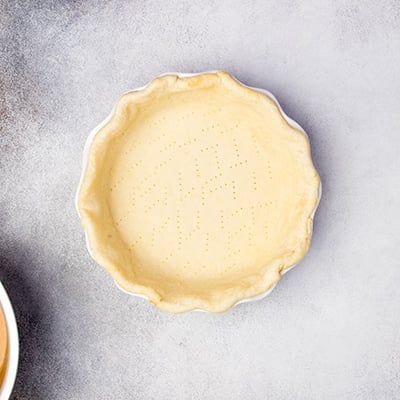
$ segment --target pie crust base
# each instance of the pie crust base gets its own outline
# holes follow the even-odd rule
[[[119,286],[130,293],[144,295],[161,309],[174,313],[198,309],[214,312],[223,312],[239,301],[265,292],[278,282],[283,272],[301,260],[309,249],[312,227],[312,219],[319,197],[320,180],[311,160],[309,141],[306,135],[289,124],[274,101],[266,95],[242,85],[224,71],[181,78],[173,74],[159,77],[141,90],[129,92],[120,98],[109,120],[98,130],[89,147],[86,166],[78,195],[78,208],[94,260],[110,273]]]

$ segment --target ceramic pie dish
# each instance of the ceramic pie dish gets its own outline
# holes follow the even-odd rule
[[[144,296],[163,310],[176,313],[198,309],[213,312],[223,312],[239,302],[265,295],[279,280],[282,274],[301,260],[308,251],[312,230],[312,219],[320,197],[320,180],[312,162],[308,137],[300,126],[286,116],[273,96],[267,92],[247,87],[223,71],[199,74],[168,74],[157,78],[145,87],[125,94],[120,98],[109,118],[91,133],[86,146],[83,173],[76,201],[92,258],[109,272],[119,287],[128,293]]]
[[[18,332],[15,318],[11,303],[3,286],[0,281],[0,400],[6,400],[10,398],[17,372],[19,353],[19,345]]]

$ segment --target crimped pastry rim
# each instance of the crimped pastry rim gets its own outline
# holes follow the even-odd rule
[[[239,304],[259,300],[269,295],[284,274],[296,266],[298,262],[278,271],[278,278],[264,291],[258,294],[240,299],[226,307],[216,310],[212,310],[204,308],[194,308],[179,310],[178,311],[169,309],[168,304],[165,307],[160,304],[154,304],[159,308],[172,313],[182,313],[196,311],[215,313],[220,313],[225,312]],[[89,149],[96,135],[114,116],[118,102],[116,102],[110,114],[97,126],[92,130],[86,140],[83,153],[82,170],[78,187],[75,198],[75,206],[79,217],[81,218],[81,213],[79,207],[79,196],[85,176],[89,155]],[[303,128],[295,121],[286,115],[278,101],[272,93],[265,89],[247,86],[231,75],[229,74],[231,78],[243,87],[263,94],[269,98],[277,107],[283,119],[293,128],[305,135],[309,139],[307,134]],[[204,72],[192,73],[182,73],[172,72],[159,75],[146,85],[123,93],[120,98],[133,92],[138,92],[143,90],[156,79],[166,76],[175,76],[178,78],[187,78],[209,74],[227,74],[223,71],[213,70]],[[319,204],[322,192],[321,181],[314,164],[313,164],[319,183],[318,197],[315,203],[315,207],[309,217],[310,221],[309,242],[311,242],[313,231],[313,219]],[[124,289],[113,276],[116,286],[122,291],[133,296],[146,299],[151,301],[149,297],[145,294],[132,292]],[[84,229],[86,245],[89,253],[93,260],[98,264],[91,248],[89,239],[86,228]],[[308,253],[307,249],[302,258]],[[111,276],[113,274],[106,269]]]

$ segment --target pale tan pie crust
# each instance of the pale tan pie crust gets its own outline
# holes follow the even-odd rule
[[[171,74],[157,78],[142,90],[129,92],[120,98],[110,119],[96,134],[89,148],[87,163],[78,197],[78,206],[92,255],[98,263],[110,273],[119,286],[130,293],[141,294],[163,310],[175,313],[198,309],[221,312],[243,299],[255,296],[271,288],[280,278],[283,272],[301,260],[309,249],[313,215],[318,201],[320,180],[311,160],[309,142],[306,135],[288,124],[274,101],[266,95],[242,85],[224,71],[182,78]]]

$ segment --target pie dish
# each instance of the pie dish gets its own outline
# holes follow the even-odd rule
[[[0,281],[0,399],[5,400],[9,399],[13,388],[17,372],[19,353],[19,345],[18,332],[15,317],[11,303],[3,286]]]
[[[85,154],[84,169],[77,197],[77,206],[91,254],[98,264],[108,271],[121,289],[130,293],[144,296],[163,310],[176,313],[198,309],[221,313],[240,301],[264,294],[278,282],[282,274],[301,260],[307,252],[310,244],[313,216],[320,196],[320,180],[312,162],[308,137],[297,124],[286,117],[274,97],[241,84],[225,71],[185,76],[170,74],[158,77],[145,87],[125,94],[120,98],[109,118],[90,135]]]

